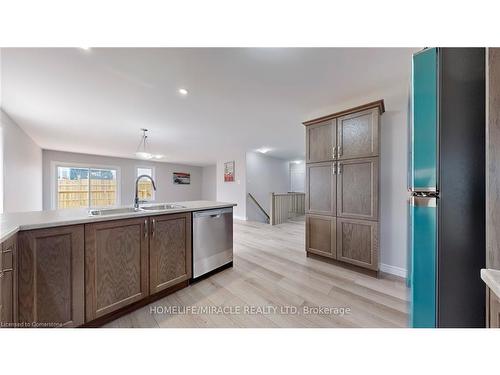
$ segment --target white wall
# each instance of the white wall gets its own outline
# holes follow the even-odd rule
[[[52,189],[53,181],[56,177],[52,167],[54,162],[60,162],[81,164],[85,164],[91,166],[108,166],[119,167],[121,184],[120,205],[129,205],[133,204],[135,191],[136,167],[146,167],[151,166],[155,167],[155,179],[157,190],[155,193],[155,202],[170,202],[179,201],[198,200],[202,199],[202,168],[200,167],[166,163],[145,161],[140,160],[93,155],[63,152],[47,150],[43,150],[43,205],[44,209],[52,209],[53,193]],[[186,172],[191,174],[191,185],[173,185],[172,172]]]
[[[288,192],[289,187],[289,163],[288,161],[267,156],[260,153],[252,152],[246,153],[246,176],[247,192],[252,194],[267,213],[270,216],[271,201],[270,192],[282,193]],[[247,195],[247,207],[246,212],[248,220],[265,222],[266,218],[252,200]]]
[[[2,110],[0,110],[0,125],[2,129],[3,173],[3,212],[17,212],[42,210],[42,149]]]
[[[236,203],[237,205],[234,209],[234,218],[242,220],[246,220],[246,154],[243,152],[230,155],[222,160],[217,161],[216,172],[217,201]],[[235,161],[235,182],[224,182],[224,163],[229,161]]]
[[[289,192],[305,192],[305,188],[306,168],[305,161],[301,160],[300,163],[290,162],[290,177]]]
[[[408,141],[407,143],[408,125],[409,77],[407,81],[402,81],[400,85],[393,87],[388,87],[384,90],[365,95],[360,95],[330,107],[318,110],[309,117],[314,118],[326,114],[353,107],[379,99],[384,99],[386,111],[381,117],[380,187],[380,266],[382,271],[399,275],[405,277],[407,265],[407,244],[408,222],[407,201]]]
[[[217,170],[216,165],[207,166],[202,168],[202,200],[209,200],[213,201],[217,200],[217,191],[216,186],[217,182],[216,180]]]

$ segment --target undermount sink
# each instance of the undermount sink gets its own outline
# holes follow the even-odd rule
[[[174,209],[178,209],[187,208],[184,206],[173,204],[157,204],[159,205],[143,206],[141,208],[142,210],[151,211],[156,211]]]
[[[94,209],[89,211],[90,216],[95,216],[114,215],[121,214],[134,213],[148,211],[157,211],[186,208],[187,207],[175,204],[158,204],[156,205],[142,206],[138,208],[130,207],[117,208],[103,209]]]
[[[92,216],[113,215],[116,214],[121,214],[132,213],[141,211],[141,209],[139,209],[131,207],[124,207],[126,208],[105,209],[100,209],[90,210],[89,213]]]

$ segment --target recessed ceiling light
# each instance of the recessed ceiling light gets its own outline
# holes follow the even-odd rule
[[[91,47],[78,47],[81,49],[86,51],[90,50]]]
[[[294,160],[296,161],[292,161],[292,163],[296,164],[300,164],[303,162],[300,160]]]
[[[271,150],[270,148],[263,147],[256,150],[256,151],[260,153],[265,154]]]
[[[184,88],[180,88],[178,91],[181,95],[186,96],[188,94],[188,90]]]

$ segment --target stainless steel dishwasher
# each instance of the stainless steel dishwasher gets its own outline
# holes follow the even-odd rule
[[[233,208],[225,208],[193,212],[193,278],[197,278],[216,269],[226,265],[231,265],[233,260]]]

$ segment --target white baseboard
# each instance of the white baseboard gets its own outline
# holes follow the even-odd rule
[[[407,270],[404,268],[402,268],[381,263],[380,266],[380,271],[390,274],[394,275],[404,278],[408,277],[407,276]]]

